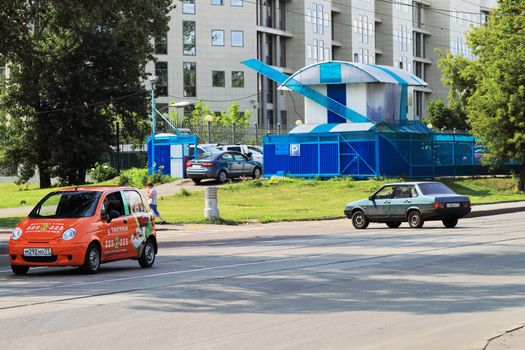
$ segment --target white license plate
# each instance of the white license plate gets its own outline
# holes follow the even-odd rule
[[[51,248],[24,248],[24,256],[28,256],[32,257],[39,256],[37,257],[44,256],[50,256],[52,255],[52,251]]]
[[[447,203],[446,206],[448,208],[456,208],[460,207],[460,203]]]
[[[192,168],[195,169],[200,169],[203,167],[200,165],[193,165]]]

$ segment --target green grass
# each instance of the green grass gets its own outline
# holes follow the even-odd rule
[[[39,189],[37,184],[28,184],[19,186],[13,183],[0,183],[0,208],[10,208],[26,206],[34,206],[47,194],[58,189],[63,188],[71,187],[73,186],[61,187],[56,187],[45,189]],[[92,186],[114,185],[118,184],[116,180],[113,180],[95,184]]]
[[[356,200],[366,198],[376,189],[387,182],[392,182],[397,180],[379,181],[374,180],[360,181],[354,181],[347,179],[334,179],[325,181],[292,179],[271,179],[267,181],[250,181],[224,186],[219,189],[219,207],[221,219],[226,223],[272,222],[277,221],[310,220],[343,217],[343,210],[346,203]],[[525,200],[525,193],[514,193],[515,186],[512,179],[492,178],[480,179],[450,180],[444,181],[460,194],[469,195],[473,203],[484,203],[514,200]],[[174,223],[206,223],[203,216],[204,204],[204,193],[200,191],[164,197],[159,202],[159,209],[165,220]]]
[[[342,217],[344,207],[348,202],[365,198],[385,183],[399,180],[367,180],[335,179],[323,181],[286,178],[273,178],[265,181],[251,180],[219,187],[219,207],[221,219],[218,223],[226,224],[304,220],[313,220]],[[474,204],[516,200],[525,200],[525,193],[515,193],[515,184],[511,178],[482,178],[458,180],[448,179],[444,181],[459,194],[469,195]],[[164,219],[172,223],[208,223],[204,218],[204,191],[183,191],[176,195],[161,197],[159,201],[159,209]],[[45,194],[52,190],[39,190],[31,187],[26,191],[19,191],[15,185],[0,184],[1,207],[10,207],[22,205],[33,205]],[[13,226],[19,218],[0,218],[0,226]],[[25,200],[27,204],[20,204],[20,200]]]

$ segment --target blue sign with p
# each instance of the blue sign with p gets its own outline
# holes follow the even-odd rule
[[[301,151],[300,144],[290,144],[290,156],[292,156],[299,157],[301,154],[300,149]]]

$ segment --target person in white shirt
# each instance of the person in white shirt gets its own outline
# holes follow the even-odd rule
[[[164,224],[166,223],[164,219],[162,217],[158,210],[158,203],[157,198],[158,196],[157,191],[153,184],[151,182],[147,184],[148,189],[147,192],[147,200],[149,205],[153,211],[154,215],[159,218],[160,221],[159,224]]]

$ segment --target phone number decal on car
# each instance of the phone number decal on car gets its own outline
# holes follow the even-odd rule
[[[115,239],[111,240],[106,240],[104,243],[105,248],[113,248],[118,249],[119,247],[128,246],[129,244],[129,239],[127,238],[123,238],[115,237]]]

